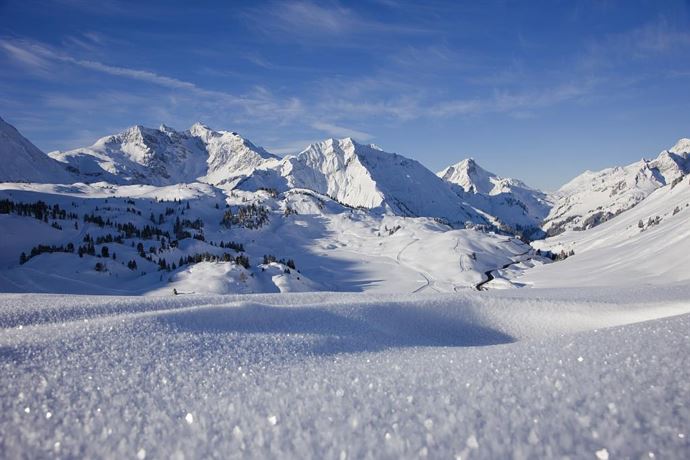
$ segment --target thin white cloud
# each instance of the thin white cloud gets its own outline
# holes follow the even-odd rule
[[[375,136],[365,132],[340,126],[325,122],[314,122],[311,126],[316,129],[334,137],[350,137],[363,142],[370,140]]]
[[[274,140],[273,143],[266,147],[267,150],[273,154],[282,155],[296,154],[302,151],[308,146],[313,143],[319,141],[316,139],[305,139],[301,140],[297,140],[286,143],[280,143]]]
[[[527,111],[552,106],[570,100],[586,96],[592,89],[594,82],[589,81],[581,84],[570,84],[536,90],[521,92],[496,92],[490,97],[482,99],[454,100],[440,103],[430,106],[427,111],[430,116],[439,117],[448,117],[462,115],[474,115],[484,113],[514,113],[520,117],[524,117]]]
[[[315,2],[307,0],[295,1],[274,1],[264,6],[251,8],[244,12],[244,16],[254,28],[282,40],[298,40],[308,37],[333,38],[349,36],[350,40],[341,44],[354,47],[353,39],[365,34],[432,34],[433,30],[421,27],[417,24],[411,25],[379,21],[359,14],[355,9],[343,6],[338,1],[322,2]],[[373,44],[368,42],[368,47]]]
[[[684,28],[673,24],[665,18],[660,17],[641,26],[621,33],[611,34],[601,39],[590,42],[579,61],[580,65],[589,70],[593,69],[612,68],[637,60],[648,60],[672,53],[686,52],[690,50],[690,33]]]
[[[0,40],[0,46],[11,58],[25,66],[37,71],[45,71],[49,66],[49,62],[37,53],[33,52],[20,44],[17,44],[7,40]]]
[[[200,87],[194,83],[145,70],[111,65],[96,61],[79,59],[36,42],[17,40],[0,39],[0,48],[4,49],[11,58],[30,69],[43,72],[52,63],[65,63],[108,75],[132,79],[145,82],[165,88],[184,91],[192,95],[206,99],[205,103],[218,104],[237,107],[243,110],[249,115],[256,117],[273,119],[289,116],[295,116],[303,111],[303,106],[300,100],[295,97],[284,99],[277,98],[269,91],[264,88],[257,87],[249,94],[237,95],[223,91],[211,90]]]

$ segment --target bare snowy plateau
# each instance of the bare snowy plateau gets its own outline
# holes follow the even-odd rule
[[[314,143],[295,155],[276,156],[234,132],[214,130],[198,122],[186,131],[138,126],[101,138],[89,147],[44,153],[0,118],[0,456],[4,458],[582,458],[689,458],[690,450],[690,139],[681,139],[673,147],[630,165],[583,173],[553,193],[542,192],[516,179],[499,177],[467,158],[435,174],[415,160],[346,138]]]

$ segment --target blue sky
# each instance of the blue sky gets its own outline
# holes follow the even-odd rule
[[[686,1],[443,1],[407,2],[391,0],[352,2],[271,1],[227,2],[84,0],[0,0],[0,114],[45,151],[90,145],[96,139],[135,124],[157,127],[161,122],[181,130],[200,120],[215,129],[233,130],[278,154],[300,151],[308,143],[330,137],[351,137],[417,159],[434,171],[469,156],[499,175],[518,177],[535,186],[553,190],[585,169],[598,169],[650,157],[690,134],[690,4]]]

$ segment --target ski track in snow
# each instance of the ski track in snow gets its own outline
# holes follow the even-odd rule
[[[412,293],[418,293],[428,288],[432,288],[435,292],[439,292],[433,286],[434,282],[432,277],[427,273],[417,269],[415,269],[422,278],[423,276],[425,284],[413,290]],[[398,264],[402,264],[401,256],[404,251],[414,244],[418,243],[420,239],[415,239],[406,245],[398,252],[396,256],[396,260]]]
[[[604,448],[611,458],[685,457],[689,451],[690,399],[690,287],[680,285],[657,288],[499,291],[409,296],[321,293],[228,296],[112,297],[0,294],[0,448],[5,458],[68,457],[280,457],[361,458],[372,457],[551,458],[555,457],[592,458]]]

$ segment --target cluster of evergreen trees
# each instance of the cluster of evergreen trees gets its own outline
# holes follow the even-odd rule
[[[173,225],[174,234],[177,239],[171,239],[169,232],[159,227],[166,222],[166,217],[178,213],[174,207],[166,207],[164,214],[150,215],[151,224],[138,227],[130,222],[120,223],[98,213],[99,210],[122,210],[108,207],[95,207],[93,212],[83,214],[82,218],[84,222],[96,225],[101,228],[108,227],[116,229],[118,233],[110,233],[94,237],[87,233],[83,239],[83,243],[76,248],[74,242],[63,246],[51,245],[39,245],[31,249],[29,255],[22,253],[20,263],[25,263],[31,258],[43,253],[62,252],[78,253],[79,257],[86,255],[102,258],[116,259],[116,254],[105,244],[125,244],[125,239],[158,240],[161,246],[151,246],[147,252],[142,241],[135,245],[139,256],[153,263],[157,263],[160,270],[173,270],[180,266],[205,261],[213,262],[218,261],[233,262],[248,269],[250,265],[249,258],[243,254],[245,249],[242,243],[231,241],[222,241],[218,244],[210,243],[221,248],[231,249],[240,254],[234,255],[227,253],[217,255],[206,252],[181,257],[178,263],[170,263],[163,257],[158,257],[156,262],[154,256],[169,248],[177,247],[178,240],[191,237],[205,242],[203,231],[204,223],[201,219],[188,219],[177,217]],[[47,218],[80,220],[77,213],[69,213],[58,205],[50,206],[42,201],[31,203],[17,203],[10,200],[0,200],[0,213],[14,213],[24,216],[31,216],[47,222]],[[268,209],[254,204],[246,206],[240,206],[234,215],[230,210],[227,221],[229,225],[239,225],[249,228],[258,228],[268,221]],[[139,270],[136,259],[131,259],[125,265],[132,271]],[[108,271],[105,262],[98,261],[96,265],[96,271]],[[133,206],[125,208],[128,213],[142,215],[140,211]],[[284,261],[279,262],[294,266],[294,260]],[[125,203],[135,206],[135,200],[127,199]],[[185,229],[191,229],[199,231],[193,234]],[[183,204],[181,200],[174,200],[179,205]],[[96,250],[97,244],[101,246],[100,251]],[[185,209],[190,209],[189,201]],[[74,227],[78,229],[77,221]],[[131,247],[135,247],[134,240]]]
[[[124,240],[122,236],[120,235],[113,236],[112,234],[106,234],[108,235],[98,236],[95,240],[95,244],[99,245],[101,244],[112,243],[123,244]],[[87,236],[89,236],[88,233]]]
[[[206,241],[203,235],[203,228],[204,224],[202,220],[198,217],[196,220],[192,221],[188,219],[180,219],[178,215],[175,221],[173,228],[173,232],[178,240],[193,237],[202,241]],[[193,234],[185,229],[187,228],[191,228],[199,231],[200,233]]]
[[[384,226],[384,232],[388,233],[389,236],[391,236],[402,228],[400,225],[397,225],[391,228],[390,228],[385,225]],[[381,235],[380,231],[379,233],[379,237]]]
[[[575,254],[574,250],[571,249],[571,250],[567,252],[563,250],[559,253],[551,253],[550,256],[553,261],[559,261],[564,260],[571,256]]]
[[[54,253],[58,252],[69,253],[73,253],[75,249],[73,242],[66,245],[42,245],[40,244],[32,248],[28,256],[23,251],[20,256],[20,264],[24,264],[29,260],[34,257],[44,253]]]
[[[218,246],[221,248],[226,248],[235,250],[237,252],[244,252],[245,250],[243,244],[230,241],[226,243],[223,241],[221,241]]]
[[[662,220],[663,219],[659,216],[655,216],[654,218],[650,217],[649,216],[646,226],[643,220],[639,220],[638,224],[638,228],[642,229],[640,230],[645,230],[645,229],[655,225],[658,225]],[[674,210],[674,214],[675,214],[680,211],[677,207],[675,208],[679,210],[678,211]]]
[[[41,200],[31,203],[17,202],[7,199],[2,199],[0,202],[0,214],[16,214],[22,216],[30,216],[47,222],[49,218],[54,220],[59,219],[63,220],[72,219],[78,219],[78,215],[72,212],[68,212],[57,204],[50,206]]]
[[[296,267],[295,263],[293,259],[278,259],[273,255],[269,254],[263,256],[263,264],[266,265],[273,262],[277,262],[286,266],[292,269],[296,269]]]
[[[224,253],[221,255],[217,255],[206,252],[180,257],[178,265],[180,267],[186,265],[203,262],[233,262],[238,265],[242,266],[246,269],[250,268],[249,258],[244,253],[237,256],[233,256],[228,253]]]
[[[254,203],[244,206],[238,206],[234,214],[232,208],[226,211],[221,221],[221,224],[229,228],[233,226],[238,226],[250,229],[256,229],[260,228],[268,222],[269,218],[269,211],[266,207]]]

